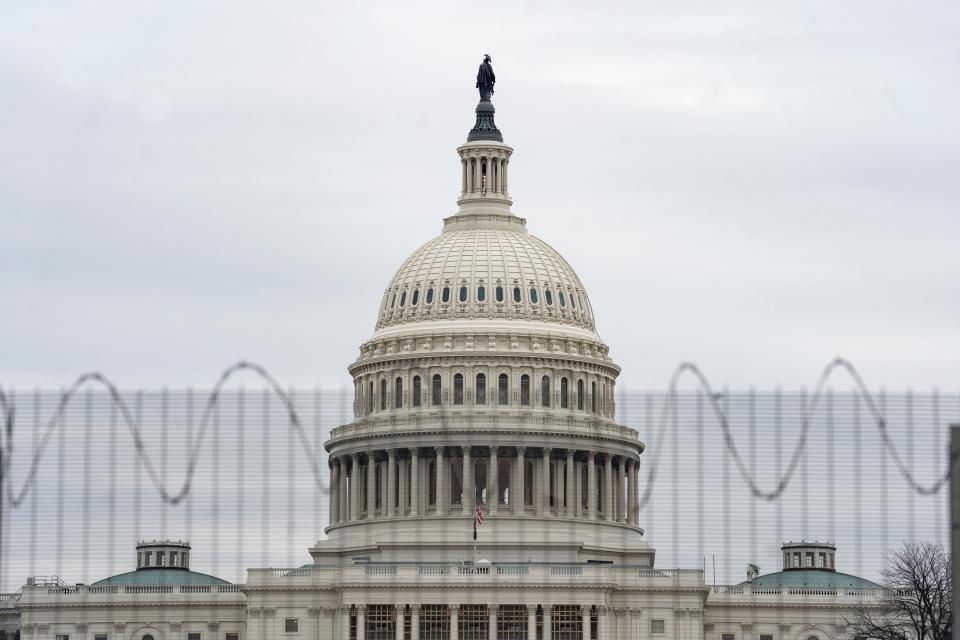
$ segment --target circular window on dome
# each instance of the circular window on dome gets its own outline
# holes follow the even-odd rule
[[[462,303],[466,303],[468,296],[468,290],[466,286],[461,286],[459,290],[459,301]]]
[[[495,290],[495,296],[496,302],[501,303],[504,301],[504,291],[502,286],[497,286]]]
[[[401,295],[400,302],[400,306],[402,309],[405,305],[407,292],[404,290]]]
[[[521,289],[518,287],[514,287],[513,292],[513,299],[515,303],[520,303],[522,299]]]
[[[449,303],[450,299],[450,288],[448,287],[444,287],[442,291],[441,297],[441,301],[444,303]]]
[[[477,291],[477,298],[479,302],[485,302],[485,288],[483,285],[479,285]]]
[[[411,306],[415,306],[418,304],[419,298],[419,289],[414,289],[411,300]]]
[[[544,295],[545,297],[545,301],[548,306],[552,306],[553,304],[553,299],[551,290],[548,287],[545,291]]]
[[[154,640],[154,636],[150,634],[146,634],[141,637],[141,640]]]
[[[562,308],[566,306],[564,292],[563,294],[562,290],[558,290],[558,297],[559,303]]]
[[[426,293],[425,302],[427,304],[432,304],[433,302],[434,294],[434,290],[431,286],[430,288],[428,288]]]
[[[531,304],[538,304],[538,294],[537,289],[532,287],[530,290],[530,300]]]

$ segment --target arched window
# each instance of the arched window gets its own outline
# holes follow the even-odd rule
[[[524,464],[524,505],[533,506],[533,489],[534,471],[533,462],[530,460],[526,460]]]
[[[499,504],[509,505],[510,503],[509,487],[511,486],[511,477],[513,465],[510,460],[502,459],[498,463],[498,473],[497,477],[499,486],[498,493]]]
[[[537,289],[532,287],[531,287],[529,292],[530,296],[530,300],[531,304],[538,304],[538,296]]]
[[[449,303],[450,299],[450,288],[445,286],[442,291],[441,299],[443,303]]]
[[[460,405],[464,404],[464,378],[462,374],[458,373],[454,376],[454,405]]]
[[[550,378],[546,375],[541,378],[541,406],[548,407],[550,406]]]
[[[436,467],[436,461],[431,459],[428,464],[427,473],[428,477],[427,484],[428,488],[427,493],[427,505],[435,505],[437,496],[436,489],[437,472]]]
[[[477,459],[474,463],[474,483],[476,504],[484,505],[487,504],[487,461],[484,459]]]
[[[545,301],[548,306],[552,306],[553,304],[553,299],[551,289],[547,288],[544,293],[545,297]]]
[[[440,406],[442,399],[442,383],[440,374],[435,374],[432,379],[432,406]]]
[[[373,460],[369,463],[374,465],[375,486],[374,489],[375,497],[374,506],[374,510],[383,508],[383,497],[382,493],[384,469],[382,464],[378,464]]]
[[[141,640],[154,640],[154,636],[150,634],[146,634],[141,637]]]
[[[597,398],[597,386],[595,380],[591,384],[591,411],[595,413],[597,412],[597,405],[598,407]]]
[[[558,290],[558,294],[559,302],[560,305],[563,309],[566,305],[565,298],[564,294],[562,290]]]
[[[434,295],[434,291],[433,287],[431,287],[427,289],[426,296],[425,300],[426,304],[432,304],[433,302]]]
[[[367,414],[372,413],[374,404],[373,405],[374,399],[374,385],[372,380],[368,383],[367,406]]]
[[[520,303],[522,300],[522,296],[520,287],[514,287],[513,292],[513,299],[515,303]]]
[[[475,404],[486,404],[486,378],[484,373],[480,373],[476,375],[475,386]]]
[[[564,409],[568,408],[568,381],[566,377],[562,377],[560,387],[560,406]]]
[[[580,470],[580,506],[581,514],[586,514],[588,509],[589,483],[589,476],[588,463],[586,463],[581,465]]]
[[[386,410],[387,404],[387,384],[385,379],[381,379],[380,390],[380,411]]]
[[[584,410],[584,383],[581,378],[577,383],[577,410]]]
[[[508,378],[507,374],[500,374],[498,381],[498,405],[507,405],[509,402],[509,398],[508,394],[509,390]]]
[[[600,413],[605,415],[606,409],[606,402],[607,388],[605,383],[601,384],[600,405]]]
[[[468,291],[466,286],[461,286],[459,290],[459,301],[462,303],[466,303],[468,296]]]
[[[524,374],[521,376],[520,389],[520,404],[523,406],[529,406],[530,402],[530,380],[528,375]]]
[[[504,301],[504,292],[503,287],[498,285],[495,290],[495,298],[496,302],[501,303]]]
[[[401,294],[400,302],[400,306],[402,309],[405,305],[407,293],[405,289]]]
[[[483,285],[479,285],[477,291],[477,298],[479,302],[485,302],[485,288]]]
[[[398,409],[402,408],[403,388],[403,381],[401,377],[397,377],[395,381],[394,400],[394,406]]]
[[[451,488],[450,496],[452,504],[462,504],[463,496],[463,480],[462,476],[463,470],[463,461],[459,458],[454,458],[451,462],[450,472]]]
[[[413,378],[412,401],[413,406],[417,407],[421,406],[421,379],[419,375],[418,375]]]
[[[418,304],[419,298],[419,289],[414,289],[411,300],[411,306],[415,306]]]
[[[398,292],[394,291],[391,299],[391,303],[390,305],[391,309],[395,307],[397,293]]]
[[[576,307],[574,294],[571,291],[570,296],[570,305],[572,309],[575,309]]]

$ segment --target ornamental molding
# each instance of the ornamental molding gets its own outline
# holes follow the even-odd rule
[[[741,628],[744,633],[748,633],[752,631],[753,627],[753,623],[741,623]]]
[[[119,632],[123,632],[124,631],[126,627],[126,623],[124,622],[119,622],[114,624],[114,627],[115,631]]]
[[[210,631],[216,631],[218,630],[220,626],[220,622],[215,621],[207,622],[207,626]]]
[[[88,627],[88,623],[86,622],[77,622],[79,623],[75,623],[75,627],[78,632],[80,633],[84,633],[87,631]]]
[[[169,629],[174,632],[178,632],[180,631],[182,627],[182,623],[180,622],[169,622],[168,625]]]
[[[713,630],[715,626],[713,622],[704,622],[703,627],[705,632],[706,631],[711,631]]]
[[[273,617],[276,613],[276,609],[274,608],[263,608],[263,612],[264,616],[269,617]]]
[[[783,624],[779,624],[779,628],[781,632],[789,632],[791,629],[791,624],[785,623]]]
[[[321,611],[319,608],[311,607],[312,608],[308,608],[308,615],[311,617],[316,618],[320,616]]]

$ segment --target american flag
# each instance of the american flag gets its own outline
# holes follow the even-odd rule
[[[475,542],[477,538],[477,527],[482,525],[483,520],[483,516],[479,503],[475,508],[475,517],[473,531],[473,538]]]

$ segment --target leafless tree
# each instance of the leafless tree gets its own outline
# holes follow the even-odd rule
[[[889,565],[882,573],[884,592],[881,607],[864,607],[848,622],[853,640],[950,640],[952,632],[951,614],[952,608],[952,581],[950,557],[939,544],[921,542],[904,544],[902,548],[892,553]]]

